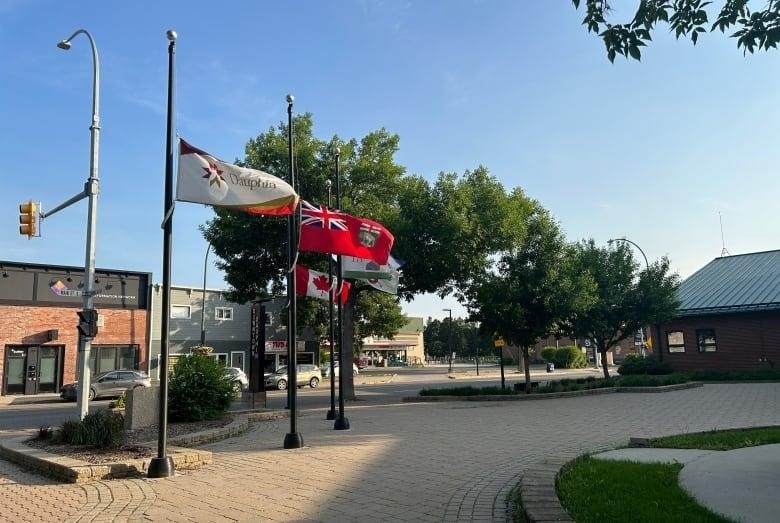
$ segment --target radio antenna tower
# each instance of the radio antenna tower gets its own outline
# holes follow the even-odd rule
[[[725,256],[729,256],[730,254],[728,250],[726,249],[725,244],[723,228],[723,222],[721,214],[719,210],[718,215],[719,213],[720,228],[721,234],[722,248],[720,256],[722,257]]]

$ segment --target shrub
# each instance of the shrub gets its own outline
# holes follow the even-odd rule
[[[56,434],[56,440],[76,445],[84,445],[103,449],[120,447],[124,442],[124,419],[122,415],[106,410],[101,410],[95,413],[86,415],[83,420],[66,420]]]
[[[776,381],[780,380],[780,369],[765,369],[743,370],[698,370],[686,371],[692,380],[701,381]]]
[[[620,375],[638,375],[642,374],[657,375],[663,375],[670,374],[674,371],[668,362],[660,362],[650,357],[644,357],[632,354],[627,356],[617,370]]]
[[[123,392],[119,397],[109,403],[109,408],[113,408],[122,409],[126,408],[126,394]]]
[[[584,368],[587,364],[587,359],[584,353],[578,348],[574,346],[564,346],[562,347],[546,347],[542,349],[542,355],[545,360],[552,363],[558,368]]]
[[[172,421],[197,421],[218,419],[228,410],[235,393],[230,380],[225,378],[223,366],[213,358],[204,354],[192,354],[179,360],[175,363],[173,375],[170,380],[168,393],[169,403],[168,412]]]
[[[514,394],[512,389],[497,387],[498,386],[479,387],[465,386],[463,387],[459,387],[436,389],[424,389],[419,392],[419,396],[438,396],[442,395],[455,396],[467,396],[490,395],[505,395]]]

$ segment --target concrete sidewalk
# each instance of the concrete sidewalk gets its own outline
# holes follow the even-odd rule
[[[0,515],[11,521],[321,521],[330,522],[395,521],[434,522],[509,521],[509,495],[519,483],[523,488],[523,499],[536,521],[564,520],[568,517],[555,496],[555,476],[561,465],[585,453],[604,451],[625,445],[632,434],[652,437],[722,428],[780,425],[780,383],[714,385],[660,394],[616,394],[527,402],[459,402],[439,404],[346,405],[351,430],[335,432],[332,421],[325,420],[326,404],[320,409],[301,411],[295,425],[306,446],[288,451],[282,446],[292,420],[274,420],[258,424],[240,436],[200,447],[213,453],[213,463],[198,471],[181,471],[171,478],[154,480],[136,479],[101,481],[80,485],[57,484],[0,460]]]
[[[625,448],[592,455],[595,459],[632,461],[643,463],[680,463],[684,465],[679,476],[680,485],[700,504],[719,514],[744,523],[775,523],[780,515],[780,498],[777,494],[780,490],[780,444],[768,445],[742,448],[729,451],[716,451],[689,449],[640,448]]]

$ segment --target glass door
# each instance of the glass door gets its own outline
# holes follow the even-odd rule
[[[24,394],[25,386],[25,372],[27,355],[27,351],[26,347],[6,347],[6,352],[5,357],[6,359],[4,367],[5,371],[5,394]]]

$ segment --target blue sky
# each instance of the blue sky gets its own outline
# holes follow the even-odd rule
[[[167,52],[166,30],[175,29],[179,35],[176,58],[176,129],[188,141],[227,161],[242,157],[247,140],[286,119],[285,94],[295,94],[295,112],[312,112],[317,136],[360,137],[382,126],[402,138],[397,161],[411,173],[433,180],[440,171],[462,172],[484,164],[508,189],[520,187],[552,212],[571,241],[591,237],[600,243],[623,235],[640,245],[651,261],[665,255],[683,278],[721,254],[720,212],[727,250],[732,255],[778,248],[780,180],[777,169],[780,75],[777,52],[743,56],[732,39],[709,33],[696,45],[674,39],[663,26],[641,61],[607,61],[602,43],[581,25],[583,10],[576,11],[568,0],[441,0],[411,1],[369,0],[262,2],[238,1],[138,2],[5,0],[0,5],[0,118],[3,122],[0,209],[0,260],[84,266],[86,199],[44,221],[41,238],[30,240],[17,234],[17,204],[32,198],[49,210],[80,191],[88,175],[93,64],[87,39],[80,35],[66,53],[55,44],[81,27],[95,38],[101,63],[100,187],[96,249],[97,267],[154,272],[155,282],[161,279]],[[197,228],[212,215],[207,207],[179,202],[174,216],[173,283],[201,286],[206,245]],[[450,306],[456,318],[466,312],[455,302],[424,295],[403,307],[409,315],[443,317]],[[225,287],[221,274],[209,263],[208,287]],[[619,19],[636,2],[615,2]]]

